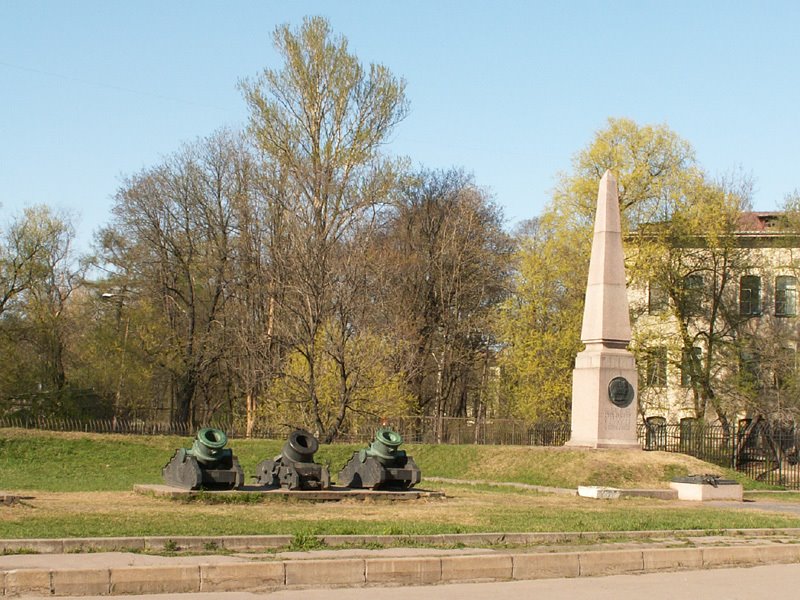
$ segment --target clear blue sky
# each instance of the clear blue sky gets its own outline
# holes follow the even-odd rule
[[[380,62],[405,79],[412,112],[397,130],[388,150],[429,168],[461,166],[492,192],[511,223],[540,214],[559,171],[569,170],[571,158],[610,117],[630,117],[640,123],[665,123],[694,145],[699,161],[713,175],[740,167],[755,179],[754,206],[760,210],[777,209],[785,195],[800,187],[800,2],[679,1],[675,2],[548,2],[455,0],[351,1],[70,1],[0,0],[0,202],[4,219],[30,204],[43,203],[74,213],[81,246],[88,247],[93,231],[108,221],[113,196],[123,176],[152,165],[187,142],[223,126],[242,127],[247,115],[236,82],[279,64],[270,39],[276,24],[300,24],[304,15],[325,15],[363,62]]]

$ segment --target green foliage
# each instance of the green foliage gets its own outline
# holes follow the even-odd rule
[[[327,547],[324,541],[319,539],[316,535],[304,532],[298,532],[293,535],[289,547],[289,551],[307,551],[321,549]]]
[[[627,271],[631,284],[646,291],[651,284],[667,293],[672,311],[649,319],[649,326],[635,327],[634,351],[646,352],[653,340],[670,347],[676,366],[684,352],[690,353],[696,345],[704,346],[702,363],[692,375],[695,415],[704,418],[706,403],[712,403],[718,416],[735,412],[735,408],[722,402],[723,390],[715,388],[714,374],[726,369],[735,370],[728,347],[736,337],[738,312],[731,286],[747,268],[741,250],[735,247],[734,235],[740,211],[747,207],[748,183],[744,178],[713,183],[696,163],[692,146],[664,125],[639,125],[628,119],[609,119],[607,127],[597,132],[589,145],[574,156],[572,172],[561,175],[551,203],[541,218],[522,231],[516,297],[499,317],[500,329],[508,346],[503,352],[504,384],[518,414],[533,419],[551,416],[563,419],[568,414],[573,358],[581,346],[579,339],[593,220],[599,179],[610,169],[618,180],[623,231],[626,243]],[[693,276],[705,283],[696,295],[687,294],[684,283]],[[646,308],[632,304],[634,318],[644,315]],[[647,409],[648,394],[641,395]]]
[[[333,346],[335,334],[327,327],[321,331],[313,348],[314,380],[311,384],[308,355],[294,351],[286,360],[282,375],[271,382],[259,407],[257,417],[269,423],[280,423],[313,431],[318,429],[318,418],[323,430],[327,431],[336,419],[345,400],[349,410],[364,414],[374,414],[386,418],[408,414],[411,400],[400,374],[391,372],[384,359],[392,350],[387,340],[366,332],[353,334],[340,355]],[[354,383],[346,400],[342,398],[341,362],[337,357],[350,366],[349,380]],[[359,433],[345,425],[343,432]],[[307,401],[313,388],[314,404]]]
[[[571,391],[571,372],[575,355],[580,349],[580,333],[586,276],[589,238],[563,226],[563,221],[551,211],[531,225],[521,243],[517,258],[516,293],[502,306],[497,318],[497,326],[500,337],[507,345],[500,354],[504,391],[513,408],[514,414],[532,422],[550,419],[563,421],[569,418]]]
[[[77,261],[71,250],[74,229],[69,219],[46,206],[40,205],[28,208],[0,234],[0,316],[0,351],[5,360],[0,377],[0,399],[10,399],[15,406],[23,411],[37,409],[36,403],[47,404],[48,414],[73,415],[76,407],[67,374],[75,328],[71,299],[73,292],[83,285],[84,266]]]
[[[665,125],[640,125],[628,118],[609,118],[605,128],[596,132],[589,145],[574,155],[571,173],[561,173],[553,199],[552,208],[570,219],[572,226],[578,229],[591,226],[594,217],[599,179],[610,169],[618,181],[620,206],[624,232],[645,223],[663,222],[671,217],[674,200],[685,192],[685,182],[699,176],[693,147]]]
[[[261,148],[281,164],[291,169],[291,177],[305,178],[312,174],[307,171],[323,165],[330,170],[325,177],[332,177],[337,184],[348,186],[358,178],[358,172],[348,172],[352,168],[361,169],[375,158],[380,145],[392,129],[406,114],[407,106],[404,94],[405,82],[394,77],[386,67],[374,63],[366,70],[349,50],[345,38],[333,34],[328,21],[321,17],[305,18],[301,27],[293,29],[287,25],[278,27],[273,34],[274,45],[283,58],[283,68],[279,70],[266,69],[256,82],[244,81],[241,86],[251,110],[251,127]],[[324,193],[319,187],[328,181],[304,181],[318,194],[317,201],[325,202]]]

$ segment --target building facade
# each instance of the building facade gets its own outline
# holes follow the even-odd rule
[[[742,213],[730,247],[720,249],[700,239],[675,253],[675,267],[665,260],[665,267],[650,279],[634,280],[629,289],[633,328],[632,348],[636,354],[639,373],[640,407],[643,417],[677,423],[686,418],[728,422],[758,416],[786,422],[800,417],[800,387],[797,380],[798,318],[798,277],[800,273],[800,235],[785,226],[781,213]]]

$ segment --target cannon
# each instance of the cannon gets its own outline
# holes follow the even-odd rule
[[[189,490],[207,489],[212,490],[240,489],[244,482],[244,474],[238,460],[230,448],[225,448],[228,440],[225,432],[214,428],[204,428],[199,430],[190,449],[181,448],[176,450],[174,455],[161,471],[166,484],[171,486]]]
[[[314,455],[319,446],[318,440],[308,431],[299,429],[292,432],[283,447],[281,453],[273,459],[268,459],[261,462],[256,466],[256,479],[258,484],[269,487],[279,487],[290,490],[311,490],[328,489],[330,485],[330,475],[327,466],[321,465],[314,462]]]
[[[339,473],[337,482],[340,486],[354,488],[409,489],[421,481],[421,471],[411,457],[407,456],[406,451],[397,449],[402,443],[402,437],[390,429],[379,429],[375,435],[375,439],[369,447],[356,452]]]

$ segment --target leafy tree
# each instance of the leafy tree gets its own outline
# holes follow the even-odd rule
[[[728,355],[739,341],[738,326],[731,303],[733,274],[745,268],[746,258],[734,242],[738,214],[747,204],[747,181],[713,183],[696,163],[692,147],[664,125],[643,127],[628,119],[610,119],[606,128],[596,133],[590,144],[574,156],[572,172],[560,176],[553,198],[532,234],[523,234],[518,276],[519,298],[501,320],[511,343],[504,353],[509,393],[520,411],[530,417],[563,415],[568,405],[572,365],[568,358],[578,347],[592,226],[599,180],[608,168],[617,175],[623,232],[626,236],[629,284],[646,288],[651,283],[672,299],[663,321],[674,324],[673,356],[682,357],[700,343],[710,349],[694,367],[698,370],[692,379],[695,413],[702,418],[709,403],[723,420],[730,412],[714,389],[720,369],[732,367]],[[697,305],[689,306],[686,284],[696,274],[705,284]],[[645,337],[656,329],[639,327],[632,347],[643,357],[648,348]],[[548,348],[556,348],[553,369],[539,368],[536,358]],[[513,334],[518,331],[530,331],[534,341],[526,341]]]
[[[307,18],[297,30],[282,25],[274,33],[274,45],[284,59],[282,69],[266,69],[257,80],[243,82],[241,87],[250,109],[250,132],[265,164],[265,198],[277,236],[270,258],[276,278],[273,297],[277,334],[286,351],[303,357],[302,385],[294,386],[297,400],[306,404],[316,432],[326,440],[335,438],[351,406],[353,391],[348,380],[350,369],[341,369],[336,411],[327,410],[321,396],[322,361],[319,351],[321,340],[332,331],[332,323],[339,323],[337,359],[342,362],[348,354],[346,346],[357,339],[346,334],[352,329],[353,294],[342,294],[342,281],[352,281],[358,265],[346,259],[358,241],[357,233],[367,230],[396,182],[396,164],[381,155],[380,150],[397,123],[407,114],[403,81],[394,77],[386,67],[372,64],[366,69],[348,49],[346,40],[333,34],[325,18]]]
[[[676,203],[687,192],[687,181],[702,177],[691,145],[665,125],[639,125],[630,119],[609,117],[607,127],[598,131],[588,146],[576,153],[572,161],[572,170],[568,173],[560,173],[549,209],[561,215],[571,225],[581,228],[591,228],[595,214],[598,183],[605,171],[612,170],[618,181],[620,208],[624,231],[635,230],[639,225],[667,221],[671,216]]]
[[[630,238],[629,251],[630,264],[629,273],[633,284],[643,289],[660,289],[669,299],[664,311],[653,315],[641,314],[637,329],[639,356],[648,349],[646,338],[654,333],[671,348],[672,363],[676,370],[682,370],[685,384],[691,395],[692,412],[696,418],[717,417],[726,428],[730,418],[741,408],[735,401],[731,373],[736,373],[740,351],[753,337],[744,326],[748,317],[740,314],[738,290],[739,277],[755,267],[753,254],[739,244],[736,233],[739,229],[740,216],[747,203],[746,193],[727,186],[689,177],[686,181],[684,191],[670,206],[670,221],[640,227]],[[645,313],[646,306],[640,306],[640,312]],[[647,400],[649,389],[642,395]]]
[[[504,347],[500,355],[500,364],[503,374],[503,390],[513,414],[531,421],[550,420],[563,421],[569,418],[572,380],[571,376],[575,355],[581,350],[580,335],[590,239],[580,231],[565,226],[556,213],[549,212],[526,224],[518,234],[520,245],[516,258],[516,291],[504,304],[497,317],[497,325]]]
[[[168,414],[158,415],[156,410],[160,405],[164,387],[168,387],[170,382],[156,377],[157,366],[146,350],[154,346],[138,338],[159,317],[148,310],[147,300],[126,295],[122,289],[118,293],[107,291],[113,288],[101,281],[87,288],[91,293],[81,294],[71,305],[72,318],[79,324],[71,341],[70,380],[81,389],[92,389],[96,395],[104,400],[104,406],[110,407],[112,414],[103,414],[104,417],[138,419],[151,419],[155,415],[169,418]]]
[[[22,215],[11,222],[0,239],[0,316],[18,296],[29,289],[32,283],[47,276],[47,263],[59,245],[59,240],[68,237],[69,224],[54,215],[48,207],[41,205],[25,209]]]
[[[22,216],[13,222],[8,231],[0,262],[4,289],[0,304],[0,336],[7,367],[2,374],[2,386],[7,396],[25,395],[47,400],[44,410],[63,414],[78,408],[70,407],[69,380],[68,373],[71,349],[77,326],[72,313],[74,293],[82,288],[85,269],[75,256],[72,247],[74,230],[68,218],[42,205],[25,209]]]
[[[320,414],[324,422],[334,422],[339,418],[343,408],[343,395],[346,395],[347,409],[350,413],[388,418],[407,414],[410,400],[400,373],[391,373],[382,359],[393,352],[390,342],[368,332],[357,333],[341,347],[336,347],[339,335],[337,326],[333,324],[330,330],[326,326],[319,341],[315,359],[317,367],[318,403],[315,407],[303,401],[307,375],[307,359],[301,352],[294,352],[286,358],[282,371],[282,377],[275,379],[269,389],[270,402],[261,404],[257,410],[259,417],[269,423],[289,428],[300,427],[314,429]],[[340,431],[357,432],[358,419],[340,426]],[[342,369],[348,370],[347,390],[342,390]],[[342,357],[341,348],[346,350],[346,355]]]

